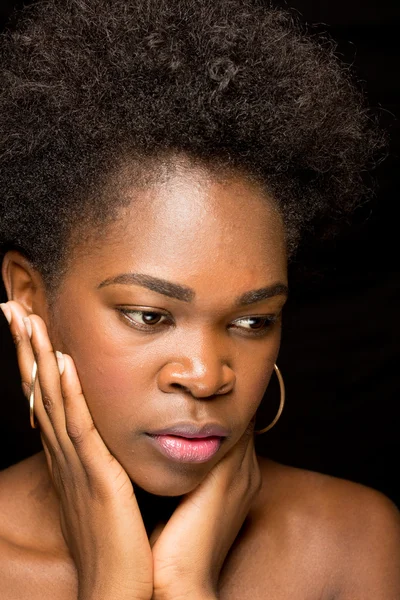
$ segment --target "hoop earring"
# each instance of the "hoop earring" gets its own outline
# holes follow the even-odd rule
[[[257,434],[262,434],[268,431],[276,424],[280,417],[282,413],[284,407],[285,401],[285,388],[283,378],[279,369],[275,363],[274,368],[279,381],[280,389],[280,403],[278,411],[273,421],[266,427],[262,429],[254,432]]]
[[[37,422],[35,418],[34,408],[35,402],[35,386],[37,378],[37,364],[34,360],[32,371],[31,380],[31,390],[29,399],[30,411],[30,424],[33,429],[37,429]]]

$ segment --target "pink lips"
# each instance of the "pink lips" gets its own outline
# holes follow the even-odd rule
[[[187,422],[174,425],[164,429],[155,431],[148,434],[154,442],[159,450],[167,457],[179,462],[201,463],[211,459],[218,451],[224,438],[228,436],[230,432],[220,425],[209,423],[202,426],[192,423]]]
[[[151,436],[163,454],[174,460],[181,462],[193,462],[200,463],[208,460],[218,452],[222,440],[221,437],[217,437],[213,436],[200,438],[190,438],[180,437],[173,435],[157,435]]]

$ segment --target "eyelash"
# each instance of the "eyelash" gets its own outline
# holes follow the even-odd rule
[[[129,323],[129,326],[148,333],[154,333],[158,331],[160,327],[164,327],[168,325],[168,319],[171,324],[173,321],[168,315],[158,311],[144,310],[133,310],[121,308],[117,308],[120,312]],[[240,321],[247,321],[256,319],[260,319],[263,324],[259,329],[253,329],[237,326],[236,327],[240,332],[243,335],[254,337],[261,337],[267,334],[273,325],[278,321],[279,315],[251,315],[234,320],[233,323]],[[142,323],[138,323],[132,319],[130,315],[141,315],[142,318],[145,315],[150,315],[158,317],[165,317],[167,321],[159,321],[153,325]]]

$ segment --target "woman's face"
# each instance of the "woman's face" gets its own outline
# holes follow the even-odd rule
[[[132,202],[121,213],[121,218],[107,227],[105,235],[78,248],[60,288],[48,325],[55,348],[71,355],[75,361],[87,403],[103,440],[134,482],[149,492],[161,495],[182,495],[195,488],[211,469],[243,435],[258,407],[273,370],[280,343],[281,311],[286,298],[283,287],[273,290],[276,284],[287,284],[286,258],[283,224],[271,201],[253,184],[241,176],[218,179],[199,169],[183,168],[173,171],[167,180],[141,190],[129,189]],[[187,440],[184,433],[208,439]],[[153,437],[163,429],[165,435]]]

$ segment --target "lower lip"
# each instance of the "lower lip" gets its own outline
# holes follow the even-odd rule
[[[181,462],[199,463],[208,461],[216,454],[220,447],[222,441],[222,437],[192,438],[193,439],[169,435],[155,435],[150,436],[156,443],[161,452],[168,457],[174,460]]]

